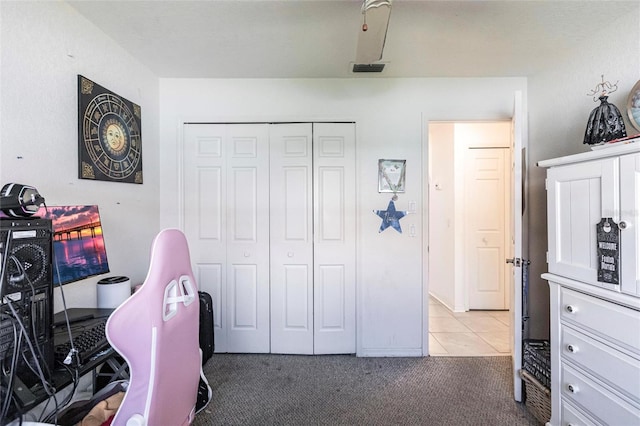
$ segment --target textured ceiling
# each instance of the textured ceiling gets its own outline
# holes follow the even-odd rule
[[[203,1],[95,1],[67,1],[70,5],[160,77],[241,78],[326,78],[371,77],[371,73],[355,74],[351,71],[362,21],[361,0],[298,0],[276,1],[269,0]],[[387,65],[379,77],[483,77],[528,76],[552,64],[582,40],[594,34],[603,20],[612,22],[628,13],[640,14],[640,1],[565,1],[553,0],[521,1],[427,1],[395,0],[392,7],[383,59]]]

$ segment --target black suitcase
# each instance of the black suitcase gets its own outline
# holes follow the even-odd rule
[[[200,308],[199,329],[199,342],[202,353],[202,366],[210,359],[214,352],[215,347],[214,342],[214,331],[213,308],[212,296],[205,292],[199,291]]]

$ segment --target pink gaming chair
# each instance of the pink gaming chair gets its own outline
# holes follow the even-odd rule
[[[198,290],[192,272],[187,241],[183,233],[176,229],[165,229],[158,234],[153,242],[149,270],[143,286],[113,312],[106,324],[106,335],[111,345],[126,361],[130,370],[130,382],[121,405],[112,422],[113,426],[128,425],[186,425],[191,423],[194,417],[201,369],[201,355],[199,345],[199,305]]]

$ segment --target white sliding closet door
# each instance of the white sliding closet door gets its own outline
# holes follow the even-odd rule
[[[268,124],[230,125],[206,124],[188,124],[184,130],[184,185],[183,189],[185,233],[190,243],[195,275],[201,289],[211,294],[214,300],[216,352],[269,352],[269,225],[268,221],[269,199],[269,153]]]
[[[312,123],[299,124],[274,124],[270,126],[270,138],[271,160],[270,166],[271,184],[271,204],[270,208],[271,238],[271,353],[313,354],[313,233],[312,148]]]
[[[355,281],[355,226],[356,208],[355,177],[355,125],[351,123],[315,123],[313,128],[314,172],[314,354],[355,353],[356,348]]]
[[[286,124],[187,124],[184,128],[183,199],[184,229],[190,245],[193,267],[200,289],[211,294],[214,300],[215,336],[216,352],[322,354],[356,352],[355,319],[355,123],[291,123]]]

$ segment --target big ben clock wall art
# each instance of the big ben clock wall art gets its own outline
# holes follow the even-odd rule
[[[78,75],[79,131],[79,178],[86,179],[143,184],[141,133],[141,110],[139,106],[95,83],[84,76]]]

